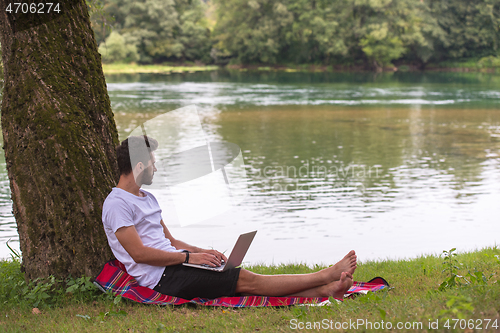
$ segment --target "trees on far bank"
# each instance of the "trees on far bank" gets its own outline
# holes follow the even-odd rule
[[[113,35],[102,36],[101,50],[105,59],[127,61],[135,59],[142,64],[169,61],[200,61],[206,63],[270,64],[314,64],[360,66],[380,68],[398,61],[423,66],[428,63],[466,58],[477,58],[497,55],[500,41],[500,2],[492,0],[285,0],[102,0],[106,11],[116,18]]]
[[[113,31],[104,42],[102,34],[99,49],[104,61],[138,61],[142,63],[156,63],[174,59],[178,60],[191,61],[201,60],[209,63],[211,49],[210,32],[208,28],[208,22],[205,17],[206,6],[204,2],[199,0],[106,0],[104,7],[107,13],[114,17]]]

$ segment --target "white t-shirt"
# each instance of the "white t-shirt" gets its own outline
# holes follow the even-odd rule
[[[153,288],[157,285],[165,268],[160,266],[153,266],[146,264],[136,263],[116,238],[115,233],[119,228],[134,225],[144,245],[150,247],[170,252],[182,252],[171,245],[170,239],[166,238],[161,223],[161,209],[155,197],[149,192],[143,190],[139,190],[147,196],[139,197],[122,189],[115,187],[107,197],[103,205],[102,218],[103,224],[110,248],[117,259],[124,264],[127,272],[135,278],[141,286]]]

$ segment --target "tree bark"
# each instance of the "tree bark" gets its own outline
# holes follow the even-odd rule
[[[115,152],[118,136],[103,74],[101,60],[90,23],[87,7],[84,0],[26,0],[22,2],[38,4],[47,2],[59,3],[60,12],[47,13],[48,3],[43,14],[17,13],[10,14],[5,10],[8,4],[21,1],[1,0],[0,27],[4,73],[4,83],[1,118],[5,155],[13,203],[13,211],[17,224],[22,254],[22,264],[27,280],[52,275],[60,278],[87,276],[95,277],[112,254],[108,246],[101,220],[102,205],[105,198],[115,184],[118,176]]]

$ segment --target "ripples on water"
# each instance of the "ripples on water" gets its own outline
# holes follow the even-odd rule
[[[381,88],[359,87],[355,88],[323,86],[304,88],[299,85],[273,85],[230,83],[200,83],[187,82],[178,84],[154,83],[130,83],[126,84],[112,83],[108,84],[108,91],[113,95],[115,108],[147,108],[149,104],[173,104],[186,105],[191,104],[202,105],[235,106],[308,105],[444,105],[491,101],[495,102],[499,97],[499,91],[466,90],[441,87],[439,90],[417,86],[413,87]]]
[[[494,245],[499,227],[497,222],[500,187],[500,116],[498,106],[500,77],[473,76],[406,74],[398,77],[344,76],[329,78],[315,74],[243,76],[232,77],[218,73],[180,76],[124,76],[108,78],[108,89],[121,139],[146,120],[177,107],[194,104],[200,106],[204,128],[211,140],[222,140],[238,144],[242,149],[247,172],[250,195],[238,208],[197,226],[180,228],[169,210],[168,196],[163,192],[164,218],[175,236],[201,246],[213,246],[223,250],[231,248],[238,233],[258,228],[259,233],[246,258],[249,262],[286,262],[329,263],[354,247],[362,259],[374,259],[410,257],[456,247],[462,250]],[[13,221],[10,213],[2,217],[2,240],[12,236]],[[7,182],[4,177],[0,214],[9,210]]]

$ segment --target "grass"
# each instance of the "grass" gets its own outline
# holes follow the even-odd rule
[[[153,65],[140,65],[133,63],[129,64],[119,63],[114,63],[110,64],[103,64],[103,70],[105,74],[125,74],[148,73],[170,74],[173,73],[191,73],[199,71],[210,71],[219,69],[219,66],[211,65],[200,65],[194,64],[181,65],[173,63],[169,63]],[[444,61],[437,63],[430,63],[426,66],[426,70],[431,71],[474,72],[500,72],[500,57],[491,56],[482,58],[471,58],[449,61]],[[234,64],[226,66],[227,68],[242,71],[272,71],[295,72],[322,72],[343,71],[347,72],[352,71],[365,71],[362,66],[348,66],[350,65],[329,66],[318,64],[283,64],[268,66],[270,65],[242,65]],[[411,67],[405,64],[398,66],[398,70],[403,71],[410,71]],[[393,70],[391,66],[390,71]]]
[[[439,63],[433,64],[428,64],[425,69],[432,70],[456,71],[491,72],[500,72],[500,56],[497,57],[493,56],[487,56],[489,57],[477,58],[466,59],[451,61],[444,61]]]
[[[207,66],[203,65],[199,66],[195,65],[191,66],[163,65],[143,65],[133,64],[114,63],[112,64],[102,64],[103,68],[104,74],[125,74],[148,73],[168,74],[173,73],[190,73],[200,71],[209,71],[216,70],[220,67],[216,66]]]
[[[463,332],[466,325],[485,332],[494,331],[494,324],[500,325],[500,285],[499,281],[500,265],[500,249],[495,247],[449,257],[425,256],[410,260],[366,262],[360,263],[355,274],[355,280],[365,281],[377,276],[382,276],[390,283],[393,289],[346,300],[342,303],[323,307],[299,306],[276,308],[210,308],[192,305],[175,306],[161,306],[144,305],[113,297],[88,288],[85,279],[69,279],[63,282],[52,282],[37,283],[46,286],[35,291],[37,284],[26,285],[17,261],[0,261],[0,332],[190,332],[195,331],[218,332],[281,332],[303,327],[315,331],[314,324],[340,331],[402,331],[395,328],[398,322],[413,328],[404,331],[444,331],[447,320],[451,332]],[[306,273],[318,270],[320,266],[310,267],[303,265],[282,265],[269,267],[257,265],[247,268],[261,274]],[[455,273],[456,284],[439,289],[443,282],[449,279]],[[34,304],[40,309],[41,314],[33,314]],[[393,325],[393,329],[387,329],[388,322]],[[487,319],[491,320],[486,330]],[[43,292],[49,297],[43,298]],[[340,329],[343,322],[345,329]]]

